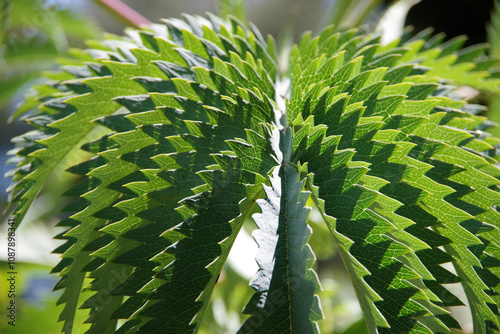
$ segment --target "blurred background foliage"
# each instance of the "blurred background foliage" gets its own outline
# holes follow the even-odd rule
[[[342,29],[365,24],[373,31],[383,17],[390,25],[386,30],[393,32],[405,25],[412,24],[417,32],[430,26],[438,32],[445,32],[448,38],[465,34],[470,38],[467,45],[488,42],[492,45],[491,55],[500,56],[500,9],[494,7],[494,0],[284,0],[182,0],[127,0],[122,1],[153,23],[164,17],[178,17],[183,13],[203,15],[207,12],[237,16],[240,20],[253,22],[264,35],[271,34],[276,38],[281,50],[285,50],[307,30],[317,32],[330,23]],[[10,168],[4,166],[7,159],[7,151],[14,147],[10,139],[29,130],[27,125],[17,121],[11,123],[7,122],[31,85],[38,83],[40,72],[57,68],[55,59],[67,56],[71,49],[85,47],[85,40],[99,38],[103,31],[119,34],[131,23],[100,2],[117,2],[100,0],[0,0],[0,135],[1,165],[4,173]],[[56,321],[61,308],[55,305],[59,293],[50,293],[58,278],[48,274],[59,259],[49,253],[58,245],[52,238],[59,211],[65,204],[57,200],[64,191],[77,181],[73,176],[61,174],[59,169],[53,176],[33,206],[17,234],[18,307],[16,327],[8,326],[4,318],[0,323],[0,333],[22,333],[43,334],[60,333],[62,325]],[[322,333],[365,334],[366,330],[359,306],[347,274],[324,224],[318,224],[314,210],[310,218],[313,232],[310,243],[317,256],[316,269],[322,283],[323,291],[320,295],[326,319],[320,323]],[[200,334],[218,334],[235,333],[246,317],[240,313],[254,292],[247,284],[257,269],[253,256],[257,246],[250,236],[256,225],[249,220],[238,238],[214,292],[213,299],[201,329]],[[473,91],[471,98],[474,103],[490,104],[489,117],[500,124],[500,98]],[[8,302],[6,281],[0,281],[0,308],[4,310]],[[463,312],[463,325],[465,333],[471,330],[470,319],[466,307],[452,312]],[[0,192],[0,208],[4,210],[7,196],[5,192]],[[4,251],[0,255],[0,268],[6,268],[6,255]],[[7,228],[2,224],[0,235],[3,245]],[[9,186],[9,178],[2,178],[0,182],[3,189]],[[87,315],[85,310],[79,313],[79,323],[83,323]],[[88,326],[76,326],[75,333],[84,333]],[[69,159],[79,159],[77,154]],[[496,129],[496,136],[500,135],[500,130]]]

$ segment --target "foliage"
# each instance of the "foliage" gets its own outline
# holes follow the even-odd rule
[[[374,14],[383,1],[381,0],[339,0],[332,3],[330,10],[326,14],[325,20],[331,24],[343,28],[349,28],[354,26],[358,26],[366,20],[367,16]]]
[[[66,53],[69,45],[73,45],[86,39],[98,36],[99,30],[94,24],[81,18],[69,11],[41,1],[33,0],[4,0],[0,9],[1,28],[0,33],[2,44],[0,51],[0,106],[6,105],[17,91],[21,87],[29,81],[38,78],[41,71],[53,67],[55,58]]]
[[[246,17],[245,2],[242,0],[221,0],[219,3],[219,10],[220,16],[225,18],[226,17],[233,16],[237,18],[242,22],[246,22]]]
[[[63,210],[69,215],[58,224],[67,230],[56,237],[67,242],[55,251],[63,260],[52,270],[60,275],[63,332],[71,333],[78,308],[90,310],[88,333],[191,333],[199,329],[213,290],[237,234],[247,219],[255,220],[259,270],[250,284],[256,290],[243,312],[250,315],[238,333],[316,333],[323,315],[317,294],[322,289],[314,268],[315,256],[308,242],[311,232],[308,222],[312,205],[317,209],[337,246],[354,285],[370,333],[447,333],[460,326],[445,308],[463,303],[445,287],[449,284],[461,283],[473,316],[475,333],[499,332],[499,241],[498,214],[500,172],[494,159],[499,140],[483,131],[492,124],[477,113],[483,108],[463,101],[453,87],[464,84],[497,93],[499,81],[487,71],[497,63],[485,57],[483,46],[460,50],[463,37],[443,43],[442,36],[424,32],[410,39],[410,33],[383,47],[378,36],[356,29],[337,31],[331,26],[314,38],[307,32],[289,55],[289,68],[283,75],[278,74],[275,43],[271,37],[264,39],[256,28],[210,15],[206,18],[185,16],[184,20],[170,19],[147,30],[127,30],[127,37],[109,36],[106,40],[90,42],[90,49],[73,52],[73,58],[62,61],[61,71],[48,73],[51,83],[36,87],[38,91],[17,113],[37,129],[17,138],[10,200],[17,205],[14,212],[19,223],[53,169],[71,152],[80,148],[91,155],[67,170],[82,177],[82,182],[64,194],[74,200]],[[80,306],[78,300],[82,289],[93,293]],[[451,261],[454,273],[442,267]],[[41,107],[29,113],[30,107],[37,104]]]

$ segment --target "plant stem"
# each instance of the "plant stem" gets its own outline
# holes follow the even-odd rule
[[[131,25],[137,28],[140,28],[145,25],[149,25],[151,22],[132,8],[127,5],[119,0],[97,0],[97,2],[101,4]]]
[[[226,18],[231,15],[239,19],[241,22],[246,23],[247,21],[246,17],[245,0],[219,0],[219,12],[222,17]]]

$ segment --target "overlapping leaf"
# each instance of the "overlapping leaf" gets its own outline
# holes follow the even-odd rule
[[[468,56],[448,56],[457,46],[432,49],[433,45],[421,52],[412,45],[424,45],[425,41],[410,41],[395,49],[378,47],[372,40],[355,37],[355,32],[346,32],[328,37],[321,36],[312,40],[306,35],[294,53],[296,65],[293,75],[291,107],[295,117],[302,117],[327,126],[326,134],[333,137],[318,142],[323,148],[307,144],[306,155],[299,159],[308,162],[318,188],[318,200],[338,242],[344,259],[353,279],[370,328],[380,327],[379,332],[424,332],[428,333],[443,332],[458,325],[441,306],[460,305],[460,301],[440,285],[462,281],[472,307],[475,327],[479,334],[498,327],[497,304],[489,295],[496,295],[495,265],[482,263],[481,258],[492,259],[483,246],[474,256],[471,251],[483,244],[495,249],[482,233],[498,233],[492,220],[486,226],[483,211],[496,215],[494,200],[487,203],[463,198],[466,193],[480,194],[487,187],[495,199],[498,171],[485,153],[494,148],[482,139],[495,143],[496,139],[474,130],[480,128],[483,120],[467,112],[468,105],[441,95],[438,82],[432,76],[437,73],[449,83],[467,82],[483,88],[497,89],[495,80],[485,80],[480,84],[462,73],[463,81],[459,80],[459,66],[452,67],[453,76],[448,77],[441,65],[449,66],[466,60]],[[438,265],[451,260],[456,267],[458,278]],[[436,68],[422,67],[419,62]],[[425,55],[432,50],[433,58]],[[439,167],[450,171],[442,173]],[[458,185],[466,189],[459,192]]]

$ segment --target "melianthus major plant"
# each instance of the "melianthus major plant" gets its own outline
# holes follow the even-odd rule
[[[315,256],[309,244],[308,203],[314,203],[330,231],[350,275],[370,333],[447,333],[460,326],[445,308],[463,303],[444,286],[461,282],[473,317],[475,333],[495,333],[499,327],[500,240],[498,203],[500,170],[495,159],[500,140],[483,131],[492,124],[477,114],[483,107],[466,103],[454,88],[462,84],[497,93],[499,82],[491,68],[496,62],[485,57],[485,47],[462,49],[463,37],[443,43],[442,36],[424,32],[411,38],[409,33],[388,45],[380,45],[378,36],[356,29],[337,31],[331,26],[314,38],[306,33],[290,54],[286,72],[278,72],[276,47],[272,37],[264,39],[255,27],[210,15],[206,18],[185,16],[184,20],[170,19],[144,30],[128,30],[126,37],[108,36],[107,40],[90,42],[89,50],[74,51],[74,59],[64,61],[60,71],[47,74],[52,81],[37,87],[38,94],[16,113],[37,129],[18,138],[10,202],[17,204],[14,213],[19,223],[54,168],[72,151],[81,147],[92,156],[68,169],[84,180],[64,194],[74,200],[63,210],[71,215],[58,224],[68,229],[55,238],[67,241],[54,252],[62,254],[60,263],[52,270],[60,275],[63,331],[71,334],[77,308],[90,309],[88,333],[193,333],[198,330],[218,277],[242,224],[251,217],[259,227],[253,234],[260,248],[256,260],[260,268],[250,284],[256,291],[243,312],[250,315],[238,333],[317,333],[322,313],[317,294],[322,288],[313,269]],[[80,305],[78,301],[86,278],[90,278],[93,295]],[[441,265],[452,262],[454,273]],[[38,109],[27,114],[30,107],[40,104]],[[106,135],[95,138],[106,127]]]

